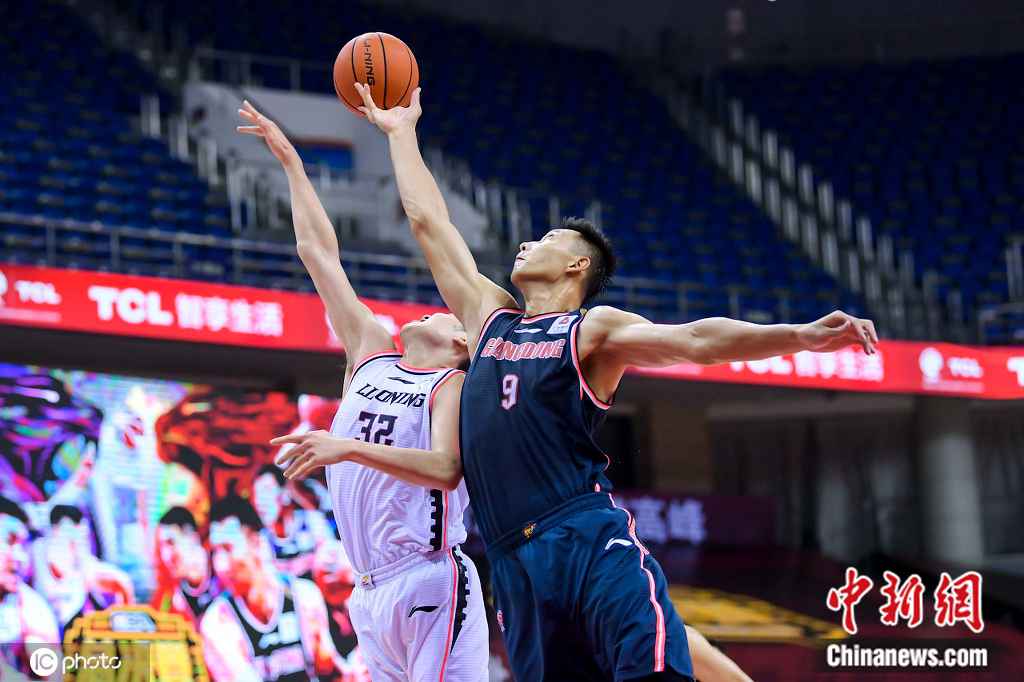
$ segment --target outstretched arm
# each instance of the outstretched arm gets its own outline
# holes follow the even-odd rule
[[[589,313],[580,327],[579,352],[584,362],[584,371],[590,385],[601,396],[611,395],[627,366],[662,367],[687,361],[707,365],[735,361],[755,360],[803,351],[830,352],[852,345],[861,345],[866,353],[874,353],[878,338],[871,320],[856,318],[838,310],[809,324],[784,324],[762,325],[724,318],[708,318],[680,325],[655,324],[638,315],[609,307],[598,307]]]
[[[381,110],[373,102],[369,89],[356,83],[365,105],[361,109],[370,121],[387,134],[399,192],[414,235],[420,245],[444,301],[466,328],[472,347],[487,316],[496,308],[517,305],[509,293],[479,273],[475,260],[463,238],[451,221],[445,201],[419,150],[415,127],[421,112],[419,87],[414,91],[410,106]]]
[[[359,300],[340,262],[340,248],[332,225],[304,169],[302,161],[294,147],[276,124],[246,101],[238,113],[252,125],[239,126],[237,131],[262,137],[273,155],[280,161],[288,179],[297,249],[300,258],[308,271],[325,306],[332,327],[345,347],[350,369],[362,357],[372,352],[394,348],[393,338],[375,318],[367,306]]]
[[[462,470],[458,436],[459,402],[464,376],[460,373],[445,381],[434,396],[431,427],[433,449],[429,450],[397,447],[354,439],[333,437],[325,430],[279,437],[270,442],[275,445],[290,443],[295,445],[275,461],[280,466],[286,466],[285,476],[290,479],[302,478],[321,467],[344,461],[351,461],[374,468],[414,485],[451,490],[458,486],[462,478]]]
[[[685,628],[695,677],[702,682],[752,682],[750,677],[741,670],[738,665],[726,656],[723,652],[716,648],[697,630],[687,625]]]

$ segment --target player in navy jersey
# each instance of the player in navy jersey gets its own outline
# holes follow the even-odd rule
[[[588,221],[571,220],[519,248],[510,278],[526,302],[521,307],[507,291],[481,275],[464,240],[450,220],[444,200],[420,154],[414,128],[421,112],[418,89],[409,107],[379,110],[365,87],[358,85],[367,118],[386,133],[403,205],[444,300],[466,328],[472,361],[462,393],[461,450],[464,475],[492,566],[495,594],[514,673],[520,682],[580,680],[687,680],[694,676],[685,629],[668,598],[665,575],[636,536],[630,514],[615,507],[604,472],[608,461],[592,438],[628,366],[665,366],[688,360],[704,364],[757,359],[806,350],[833,351],[856,343],[872,354],[877,338],[872,323],[838,311],[806,325],[759,325],[716,317],[679,325],[654,324],[640,316],[605,305],[586,312],[583,305],[601,292],[612,274],[615,260],[609,241]],[[698,665],[697,677],[707,678]]]

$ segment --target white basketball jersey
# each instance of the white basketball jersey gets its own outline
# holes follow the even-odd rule
[[[464,482],[454,491],[432,490],[407,483],[376,469],[351,462],[342,462],[327,467],[326,475],[339,532],[352,566],[358,573],[365,573],[391,564],[413,553],[448,549],[462,543],[467,538],[462,516],[469,502]],[[403,364],[399,353],[380,353],[367,357],[354,371],[331,428],[332,435],[405,448],[431,449],[431,408],[436,390],[460,370],[450,369],[417,369]]]

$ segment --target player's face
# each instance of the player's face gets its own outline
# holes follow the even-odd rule
[[[538,280],[554,282],[562,278],[573,264],[578,262],[581,256],[580,237],[576,231],[562,229],[552,229],[539,240],[522,243],[513,265],[512,280],[517,287],[530,280]]]
[[[12,592],[17,589],[20,573],[27,564],[26,548],[29,536],[28,529],[18,518],[5,514],[0,514],[0,590],[7,592]]]
[[[64,518],[59,521],[57,525],[51,526],[47,543],[47,549],[48,561],[56,573],[74,572],[91,552],[88,543],[88,528],[84,521],[76,524],[70,518]]]
[[[157,531],[157,548],[161,563],[165,566],[174,580],[185,580],[197,584],[206,577],[208,557],[197,532],[192,528],[173,525],[160,525]]]
[[[244,527],[236,517],[229,517],[221,521],[211,524],[210,535],[210,552],[215,573],[227,590],[235,594],[241,593],[246,586],[251,585],[259,569],[259,536],[256,532]]]
[[[253,503],[264,525],[268,527],[276,523],[287,500],[286,492],[274,477],[268,473],[260,476],[254,481],[253,490]]]

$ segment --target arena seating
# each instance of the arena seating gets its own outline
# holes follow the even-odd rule
[[[938,272],[937,291],[943,301],[951,290],[961,291],[967,320],[977,308],[1007,302],[1006,236],[1024,222],[1024,133],[1024,90],[1018,87],[1024,55],[999,58],[964,58],[951,61],[889,65],[834,66],[801,69],[780,67],[728,72],[721,79],[727,96],[741,99],[745,111],[757,115],[764,129],[775,129],[800,162],[811,162],[820,179],[831,180],[838,196],[851,199],[857,213],[868,216],[878,232],[892,235],[897,247],[912,249],[919,279],[928,271]],[[1011,340],[1016,324],[1003,325],[991,340]]]
[[[602,200],[602,220],[622,253],[622,275],[650,279],[650,287],[632,286],[629,299],[646,315],[665,321],[680,318],[680,293],[667,285],[684,282],[686,318],[739,310],[742,315],[763,321],[814,317],[838,305],[864,313],[859,298],[840,291],[835,281],[812,265],[795,246],[778,237],[770,221],[717,172],[671,121],[663,105],[651,94],[622,84],[625,74],[610,57],[520,39],[428,17],[348,4],[340,23],[332,7],[301,1],[287,13],[258,11],[251,5],[234,0],[197,6],[165,5],[168,24],[186,26],[190,44],[299,57],[330,65],[340,37],[383,25],[410,42],[424,72],[424,138],[454,156],[465,159],[479,177],[497,180],[530,195],[532,222],[537,233],[547,228],[547,196],[561,196],[563,214],[581,214],[592,198]],[[139,96],[158,87],[130,56],[108,51],[77,16],[57,4],[43,4],[39,10],[7,5],[2,11],[9,30],[0,57],[6,68],[0,166],[4,179],[0,207],[3,212],[228,236],[228,214],[221,195],[210,191],[190,167],[172,158],[160,144],[132,132],[128,117],[139,110]],[[222,249],[189,246],[189,276],[273,285],[251,258],[246,273],[234,271],[239,262]],[[136,237],[123,244],[122,269],[168,275],[169,244]],[[58,240],[62,264],[80,267],[108,267],[108,239],[99,233]],[[5,226],[2,258],[31,262],[45,257],[38,231]],[[151,18],[150,4],[125,0],[119,9]],[[268,86],[285,86],[284,73],[261,72],[256,75]],[[609,295],[608,302],[624,303],[627,295],[620,288]],[[77,47],[73,58],[60,52],[73,38]],[[324,92],[332,87],[321,71]],[[295,277],[277,283],[291,287]]]
[[[469,163],[476,175],[529,193],[534,230],[547,229],[547,196],[559,195],[563,214],[581,214],[592,198],[602,201],[602,222],[621,250],[624,275],[692,284],[685,294],[688,317],[729,312],[728,287],[734,285],[742,313],[764,320],[781,319],[779,292],[789,291],[788,317],[808,318],[839,305],[864,313],[860,299],[840,291],[834,280],[807,261],[797,248],[777,237],[775,228],[761,212],[716,172],[703,155],[670,120],[663,104],[650,94],[627,83],[627,73],[608,56],[555,46],[420,14],[406,8],[400,12],[348,2],[340,15],[334,7],[310,1],[296,2],[288,13],[268,12],[238,0],[185,8],[171,2],[163,5],[165,28],[187,26],[189,44],[306,59],[311,65],[302,72],[303,86],[332,93],[332,84],[322,65],[331,64],[345,37],[384,27],[410,44],[420,64],[427,112],[421,125],[424,140]],[[663,319],[677,315],[679,293],[654,285],[645,292],[644,313]],[[264,86],[288,88],[291,71],[276,65],[253,63],[252,73]],[[152,4],[134,0],[119,0],[121,11],[134,14],[143,22],[153,17]]]
[[[95,222],[98,226],[127,225],[173,232],[188,230],[227,236],[231,232],[223,193],[212,192],[191,166],[171,157],[164,143],[142,137],[129,117],[139,115],[141,95],[159,93],[156,83],[131,55],[108,50],[77,14],[56,3],[6,3],[0,6],[0,19],[6,28],[0,42],[0,209],[4,214]],[[102,229],[55,240],[55,256],[60,265],[102,270],[110,266],[110,238]],[[40,263],[47,258],[42,231],[20,224],[13,218],[5,220],[0,241],[0,258],[15,262]],[[169,275],[170,244],[139,236],[121,241],[122,269],[132,272]],[[218,278],[225,275],[224,254],[204,254],[200,248],[191,254],[192,276]],[[160,94],[166,107],[171,100],[167,94]]]

